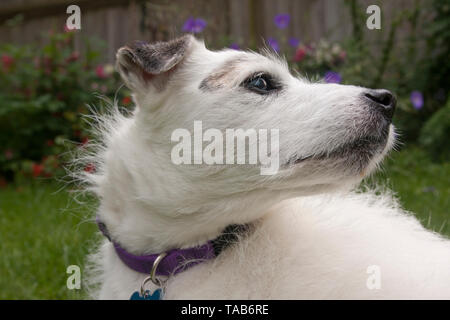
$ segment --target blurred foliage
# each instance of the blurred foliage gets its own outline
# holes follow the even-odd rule
[[[419,140],[420,144],[436,159],[433,160],[440,160],[445,161],[446,159],[450,159],[450,148],[449,144],[450,130],[450,98],[445,107],[438,110],[427,120],[421,130]]]
[[[386,87],[395,92],[399,98],[398,111],[396,116],[397,124],[401,131],[404,141],[416,141],[419,135],[420,129],[429,118],[438,110],[444,106],[448,96],[450,73],[450,48],[449,44],[450,30],[450,5],[448,1],[434,0],[429,7],[430,2],[415,1],[413,6],[398,13],[391,23],[389,34],[382,44],[382,53],[380,57],[369,55],[367,59],[360,57],[349,62],[352,64],[358,61],[362,64],[359,74],[362,84],[372,87]],[[410,100],[411,91],[418,91],[422,93],[424,98],[423,106],[414,107]],[[400,26],[409,30],[408,36],[404,39],[399,39],[397,31]],[[368,48],[369,44],[364,45],[364,39],[363,44],[353,43],[354,46],[361,46]],[[363,51],[363,55],[368,53]]]
[[[449,161],[448,145],[449,135],[448,107],[445,107],[450,87],[450,4],[448,0],[414,1],[412,6],[395,13],[390,25],[382,25],[383,32],[378,32],[378,40],[368,39],[363,31],[367,17],[364,6],[357,0],[348,0],[347,3],[353,27],[351,37],[339,44],[332,44],[322,39],[318,44],[300,44],[292,58],[292,65],[310,77],[315,73],[324,78],[326,82],[332,82],[338,78],[339,82],[373,88],[386,88],[397,94],[398,104],[394,122],[400,133],[402,141],[418,143],[429,151],[434,160]],[[406,37],[400,37],[398,31],[401,27],[408,31]],[[331,71],[335,75],[328,81],[327,76]],[[421,96],[417,102],[417,95]]]
[[[9,44],[0,46],[1,63],[0,68],[0,184],[10,180],[31,177],[49,177],[63,174],[62,164],[66,161],[67,147],[81,146],[88,141],[88,132],[81,115],[89,113],[87,105],[98,104],[99,99],[93,92],[112,97],[119,86],[118,78],[113,74],[114,68],[110,65],[98,65],[99,53],[89,41],[86,45],[86,52],[82,55],[74,50],[74,31],[67,31],[63,33],[52,33],[47,36],[46,43],[42,48],[31,46],[16,46]]]

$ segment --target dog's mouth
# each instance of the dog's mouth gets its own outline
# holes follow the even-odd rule
[[[312,160],[324,160],[341,159],[345,160],[347,159],[351,162],[360,162],[363,160],[368,161],[376,154],[384,150],[388,139],[388,134],[386,133],[379,137],[371,136],[362,137],[348,143],[346,143],[332,150],[304,157],[293,156],[287,163],[287,165],[293,165]]]

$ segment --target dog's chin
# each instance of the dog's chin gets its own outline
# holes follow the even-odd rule
[[[300,158],[294,157],[288,161],[287,166],[292,166],[301,165],[307,167],[311,164],[315,167],[322,166],[329,169],[334,168],[347,175],[357,175],[363,177],[373,171],[392,147],[394,143],[395,137],[393,126],[391,124],[382,135],[376,136],[366,136],[357,138],[342,145],[336,148],[322,153]]]

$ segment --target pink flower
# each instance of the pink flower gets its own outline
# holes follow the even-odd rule
[[[95,165],[92,163],[90,163],[86,165],[84,169],[85,172],[91,173],[95,172]]]
[[[122,104],[127,105],[130,103],[131,103],[132,99],[131,101],[131,97],[127,96],[122,99]]]
[[[0,176],[0,188],[2,188],[6,187],[8,183],[7,183],[6,179]]]
[[[6,149],[8,150],[5,150],[4,154],[6,159],[8,159],[8,160],[13,158],[13,154],[14,155],[11,149]]]
[[[14,61],[14,59],[10,56],[6,55],[2,55],[2,60],[3,68],[7,71],[9,70]]]
[[[104,67],[102,65],[98,65],[95,70],[95,74],[96,72],[97,77],[101,78],[105,78],[108,76],[105,74]]]
[[[32,167],[32,171],[33,177],[37,177],[37,176],[41,175],[44,168],[42,164],[39,164],[33,163]]]
[[[79,54],[77,51],[75,51],[65,60],[68,62],[73,62],[78,60],[80,55]]]
[[[306,50],[302,47],[301,47],[297,49],[294,57],[294,61],[296,62],[300,62],[304,58],[306,54]]]
[[[65,32],[67,33],[76,31],[78,29],[73,28],[75,29],[70,29],[67,25],[66,23],[64,26],[64,32]]]

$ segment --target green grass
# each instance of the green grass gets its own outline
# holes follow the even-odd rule
[[[373,179],[369,179],[369,184],[375,181],[379,184],[384,185],[395,192],[403,208],[415,214],[424,226],[430,229],[450,237],[450,162],[438,163],[433,163],[425,152],[415,146],[398,152],[393,152],[391,156],[386,160],[382,168]]]
[[[94,238],[95,224],[86,222],[86,218],[90,213],[88,207],[80,205],[71,200],[71,196],[65,190],[58,192],[58,186],[51,184],[40,183],[26,186],[10,186],[0,191],[0,299],[76,299],[84,297],[81,291],[67,289],[66,284],[67,277],[66,268],[70,265],[79,265],[82,269],[84,258]],[[448,180],[450,173],[450,164],[433,164],[421,150],[416,148],[410,148],[400,152],[396,152],[387,160],[384,170],[368,181],[386,184],[396,192],[405,208],[415,213],[422,223],[427,227],[450,236],[449,217],[450,186]]]
[[[35,185],[16,187],[9,187],[0,191],[0,299],[77,299],[82,297],[82,290],[68,290],[66,286],[67,277],[66,268],[70,265],[78,265],[82,269],[84,257],[93,238],[93,234],[96,229],[95,225],[91,223],[86,223],[86,213],[80,212],[80,205],[71,200],[69,193],[65,191],[58,191],[58,186],[40,183]]]

